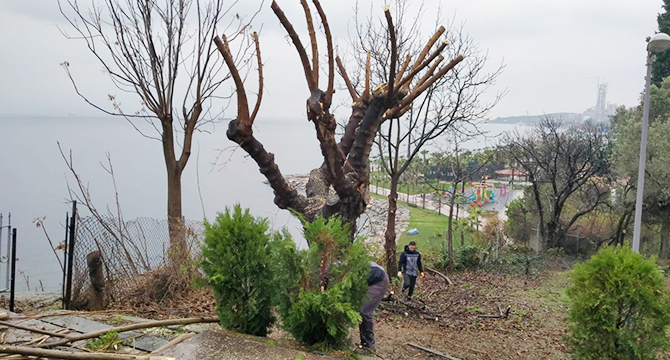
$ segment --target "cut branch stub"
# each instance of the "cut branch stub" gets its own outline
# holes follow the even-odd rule
[[[314,80],[318,85],[319,72],[318,59],[318,46],[311,13],[309,6],[306,0],[300,0],[302,6],[305,13],[311,45],[312,53],[312,69]]]
[[[465,58],[461,55],[459,55],[448,64],[439,70],[436,74],[431,77],[424,83],[414,88],[409,95],[402,100],[399,105],[389,111],[386,118],[396,118],[404,113],[414,100],[429,87],[436,81],[443,76]]]
[[[423,61],[427,55],[430,50],[431,47],[436,43],[439,38],[445,31],[445,30],[444,26],[440,26],[436,32],[434,34],[429,40],[417,58],[415,64],[413,65],[413,69],[416,69]]]
[[[336,57],[336,61],[340,74],[345,82],[346,85],[352,99],[353,103],[360,101],[360,99],[347,74],[346,70],[343,65],[339,57]]]
[[[395,94],[394,83],[396,75],[397,57],[398,57],[397,50],[397,42],[396,37],[395,30],[389,8],[385,8],[384,13],[387,21],[388,29],[390,37],[391,45],[391,54],[389,76],[388,75],[389,80],[387,88],[387,101],[391,100]]]
[[[440,53],[445,49],[448,44],[448,41],[444,41],[436,50],[430,57],[418,65],[413,67],[412,71],[400,81],[397,85],[397,89],[405,85],[409,85],[411,81],[416,75],[433,61],[436,57],[440,56]]]
[[[228,46],[225,35],[222,35],[222,38],[215,36],[214,41],[219,51],[222,55],[229,69],[237,90],[237,97],[238,117],[236,122],[238,127],[245,132],[251,133],[252,126],[251,119],[249,115],[248,101],[246,96],[246,92],[244,89],[244,85],[234,61],[232,54]]]
[[[367,54],[366,62],[365,75],[365,86],[364,91],[361,98],[366,104],[370,102],[371,98],[370,89],[370,67],[371,55],[371,51],[368,51]]]
[[[277,3],[273,0],[271,7],[292,40],[299,54],[303,67],[303,68],[310,92],[316,91],[318,87],[313,75],[314,75],[305,49],[300,39],[292,25]]]
[[[328,85],[325,97],[326,109],[328,109],[332,103],[332,96],[334,92],[334,62],[333,43],[328,21],[319,1],[320,0],[312,0],[318,12],[321,19],[325,34],[327,43],[328,59]]]
[[[256,104],[252,113],[250,122],[253,123],[259,110],[262,98],[263,92],[263,66],[261,57],[260,46],[257,32],[252,33],[252,37],[255,43],[257,58],[259,77],[259,84],[258,95]]]

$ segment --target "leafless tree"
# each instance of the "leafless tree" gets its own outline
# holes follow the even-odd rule
[[[579,218],[593,211],[605,203],[610,193],[609,183],[603,176],[606,172],[608,149],[607,139],[599,127],[585,124],[563,128],[560,121],[546,117],[527,135],[509,134],[503,139],[505,152],[528,174],[528,179],[532,186],[533,197],[539,219],[540,234],[549,247],[556,247]],[[571,216],[565,219],[564,211],[569,200],[572,205]]]
[[[351,227],[352,238],[356,231],[356,220],[364,212],[369,201],[369,159],[375,136],[382,123],[402,117],[410,109],[413,102],[464,59],[462,55],[455,56],[450,62],[439,68],[438,57],[447,45],[443,43],[434,48],[444,30],[437,30],[415,58],[400,62],[396,32],[390,10],[386,8],[384,15],[387,35],[377,40],[388,44],[390,56],[382,60],[389,68],[387,79],[371,89],[371,68],[377,66],[368,52],[363,71],[366,75],[363,88],[354,86],[342,61],[335,56],[333,42],[328,21],[319,0],[312,0],[325,34],[327,49],[327,86],[325,92],[319,88],[319,59],[315,28],[310,7],[306,0],[301,0],[307,21],[311,46],[311,61],[308,55],[309,49],[304,46],[291,23],[277,3],[273,1],[271,8],[292,40],[302,64],[310,95],[307,101],[307,117],[314,124],[324,160],[323,166],[311,171],[304,196],[286,181],[274,160],[274,155],[268,152],[254,136],[252,127],[262,94],[259,94],[253,112],[250,111],[244,83],[236,67],[226,37],[214,38],[230,70],[237,88],[238,117],[229,123],[227,137],[241,146],[256,162],[275,192],[275,203],[282,209],[292,209],[310,222],[320,215],[328,217],[336,215]],[[351,115],[338,142],[336,138],[337,121],[330,111],[333,100],[336,64],[353,102]],[[259,91],[263,88],[261,57],[258,49],[259,77]],[[365,57],[365,53],[355,54]]]
[[[396,235],[395,223],[398,195],[398,183],[412,162],[426,145],[443,135],[447,130],[457,127],[464,129],[469,126],[476,128],[476,122],[484,119],[502,95],[498,93],[489,103],[482,99],[483,94],[488,90],[502,70],[502,65],[489,72],[485,71],[487,56],[481,53],[471,39],[463,34],[462,28],[445,31],[444,26],[438,29],[441,37],[447,38],[440,45],[446,47],[445,54],[463,54],[466,59],[456,68],[438,80],[410,105],[406,115],[387,121],[381,126],[376,140],[377,148],[384,170],[390,178],[390,188],[385,245],[388,270],[395,274],[395,265],[391,265],[396,256]],[[374,46],[370,53],[383,54],[383,44],[373,39],[379,35],[377,31],[367,29],[364,35],[359,35],[359,39],[368,38],[360,46]],[[419,49],[408,46],[404,58],[409,59],[419,53]],[[409,38],[415,37],[416,31],[404,32]],[[439,57],[433,66],[437,66],[443,57]],[[411,40],[404,40],[404,44],[412,44]]]
[[[145,137],[159,141],[162,145],[167,177],[167,212],[171,245],[170,254],[176,261],[184,252],[185,242],[182,219],[181,176],[190,157],[194,133],[220,118],[225,107],[216,100],[226,99],[218,91],[221,85],[229,76],[211,40],[218,33],[231,9],[223,0],[169,0],[162,2],[150,0],[106,0],[94,3],[90,8],[82,8],[77,0],[58,0],[60,10],[77,34],[71,36],[64,32],[68,38],[81,40],[100,63],[118,91],[138,96],[137,110],[127,110],[113,93],[108,95],[112,107],[101,105],[79,91],[68,62],[61,63],[76,91],[86,102],[104,113],[125,118]],[[232,16],[224,28],[237,36],[246,26],[240,16]],[[243,43],[236,53],[237,60],[244,60],[247,47]],[[149,132],[140,129],[144,121],[153,129]]]

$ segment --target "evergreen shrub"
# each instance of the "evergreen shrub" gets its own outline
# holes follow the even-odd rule
[[[670,302],[664,279],[653,259],[649,260],[627,247],[605,247],[585,263],[576,266],[572,274],[573,284],[567,292],[571,302],[569,336],[568,341],[574,358],[579,360],[614,359],[612,360],[656,359],[656,352],[668,345],[666,332],[670,319]]]

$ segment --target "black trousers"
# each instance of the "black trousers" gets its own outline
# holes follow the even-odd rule
[[[417,277],[416,275],[410,275],[404,274],[404,278],[402,290],[404,293],[405,289],[409,289],[408,296],[410,299],[413,295]]]

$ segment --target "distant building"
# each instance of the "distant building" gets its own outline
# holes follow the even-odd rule
[[[528,173],[524,171],[517,169],[513,168],[511,169],[506,169],[496,170],[494,173],[496,180],[513,182],[511,181],[528,181]]]

